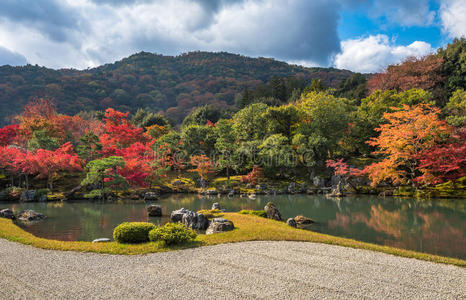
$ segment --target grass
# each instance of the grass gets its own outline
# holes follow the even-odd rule
[[[114,242],[106,243],[72,242],[52,240],[36,237],[15,225],[11,220],[0,218],[0,238],[29,245],[40,248],[57,250],[119,254],[143,254],[181,249],[194,247],[236,242],[265,240],[270,241],[297,241],[322,243],[381,252],[398,256],[466,267],[466,260],[445,257],[385,246],[367,243],[345,238],[337,237],[301,229],[296,229],[288,226],[284,223],[251,215],[246,215],[235,213],[224,213],[223,216],[233,222],[236,230],[212,235],[198,235],[195,241],[182,246],[167,246],[162,243],[126,244],[121,244]]]

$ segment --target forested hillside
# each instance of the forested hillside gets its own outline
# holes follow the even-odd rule
[[[238,99],[245,89],[255,89],[258,85],[270,82],[277,85],[277,90],[290,89],[298,89],[296,95],[313,79],[321,79],[324,85],[334,87],[343,79],[349,78],[352,72],[330,68],[305,68],[266,58],[253,58],[227,53],[193,52],[174,57],[142,52],[111,64],[81,71],[69,69],[54,70],[43,67],[29,65],[22,67],[0,66],[0,124],[10,123],[10,117],[21,112],[25,104],[37,97],[50,99],[54,102],[59,113],[72,114],[92,110],[104,110],[109,107],[124,111],[134,112],[139,108],[146,108],[155,112],[161,111],[179,123],[193,107],[205,104],[212,104],[221,108],[231,108],[240,105]],[[293,91],[285,91],[283,95],[290,95]]]

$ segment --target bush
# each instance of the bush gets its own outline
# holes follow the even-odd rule
[[[149,232],[156,227],[154,224],[145,222],[124,222],[116,227],[114,230],[113,235],[114,240],[120,243],[143,243],[149,241]]]
[[[150,241],[163,241],[166,245],[182,244],[195,239],[197,235],[193,230],[186,228],[183,224],[179,223],[168,223],[163,226],[159,226],[149,232],[149,237]]]
[[[213,209],[209,210],[201,210],[197,211],[198,214],[202,213],[207,219],[211,219],[213,218],[220,217],[222,213],[222,211],[218,209]]]
[[[239,211],[239,214],[244,214],[253,215],[265,218],[267,218],[267,215],[265,211],[263,210],[243,210]]]

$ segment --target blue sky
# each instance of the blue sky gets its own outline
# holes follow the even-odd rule
[[[193,50],[216,51],[226,51],[255,57],[262,56],[308,66],[331,66],[361,72],[380,72],[390,64],[398,63],[410,56],[422,56],[435,51],[455,38],[466,35],[466,0],[429,1],[425,0],[164,0],[0,0],[0,64],[21,65],[28,63],[55,68],[69,67],[83,69],[115,61],[139,51],[146,51],[169,55],[176,55]]]

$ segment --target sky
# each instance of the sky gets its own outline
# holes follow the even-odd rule
[[[35,64],[52,68],[67,68],[86,69],[113,62],[140,51],[144,51],[167,55],[177,55],[191,51],[225,51],[255,57],[269,57],[295,64],[310,66],[334,67],[365,73],[382,71],[390,64],[396,64],[411,56],[419,57],[434,52],[453,40],[466,35],[466,0],[425,1],[421,0],[91,0],[0,0],[0,65],[14,65]]]

